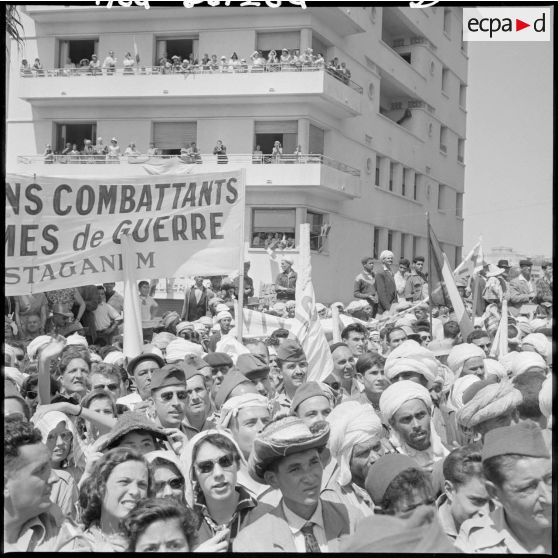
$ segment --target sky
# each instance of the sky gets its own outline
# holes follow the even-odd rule
[[[465,152],[464,239],[464,255],[482,237],[482,245],[485,253],[498,246],[507,246],[527,255],[552,255],[552,242],[553,102],[553,50],[550,42],[468,42],[467,134]]]

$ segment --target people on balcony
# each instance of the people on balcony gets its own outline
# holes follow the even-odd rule
[[[79,162],[80,158],[80,152],[78,148],[77,149],[77,144],[74,143],[70,152],[69,153],[69,162],[71,163],[75,163]]]
[[[134,67],[136,63],[135,59],[132,56],[130,52],[127,52],[124,57],[123,62],[124,69],[123,71],[124,75],[129,75],[134,73]]]
[[[135,143],[131,142],[127,147],[125,150],[124,155],[128,157],[136,157],[142,154],[137,150],[136,145]]]
[[[276,71],[280,70],[280,65],[275,50],[271,50],[268,55],[267,66],[267,71]]]
[[[280,163],[283,154],[283,150],[280,142],[278,140],[274,142],[274,145],[272,151],[272,162],[275,163]]]
[[[229,60],[229,70],[234,72],[234,71],[238,70],[238,69],[240,65],[240,61],[236,52],[233,52]]]
[[[108,153],[108,146],[104,145],[102,137],[98,137],[96,143],[94,147],[96,156],[96,160],[97,162],[101,162],[106,159],[105,158]]]
[[[95,154],[95,149],[90,139],[85,139],[84,142],[83,155],[85,156],[84,159],[85,162],[92,162]]]
[[[150,156],[156,156],[160,154],[160,153],[159,149],[155,146],[155,143],[151,142],[147,151],[147,155]]]
[[[314,65],[318,67],[320,69],[324,69],[326,63],[322,53],[318,53],[314,61]]]
[[[109,146],[108,145],[107,162],[110,163],[119,163],[120,159],[121,151],[117,138],[113,137]]]
[[[256,147],[254,151],[253,152],[252,162],[256,164],[262,164],[263,160],[263,153],[261,150],[260,145],[256,145]]]
[[[283,47],[282,52],[280,57],[280,61],[282,69],[290,69],[291,67],[291,56],[289,50]]]
[[[39,58],[35,58],[34,64],[33,64],[32,68],[35,73],[36,76],[44,76],[45,74],[44,70]]]
[[[32,77],[33,74],[28,62],[26,59],[23,59],[21,63],[20,70],[20,74],[24,77]]]
[[[88,58],[84,58],[80,60],[79,65],[79,73],[83,74],[87,74],[90,73],[89,62]]]
[[[102,72],[101,67],[101,63],[96,54],[92,54],[91,59],[89,63],[90,70],[92,75],[100,75]]]
[[[205,53],[202,58],[201,62],[201,66],[202,70],[207,71],[211,68],[210,67],[211,60],[208,54],[209,53]]]
[[[70,141],[65,144],[65,148],[62,150],[61,154],[64,155],[69,155],[72,149],[72,145]]]
[[[45,152],[43,154],[44,162],[47,164],[52,164],[54,161],[54,153],[50,144],[47,144],[45,148]]]
[[[217,140],[217,143],[213,151],[213,155],[217,155],[217,163],[220,164],[227,164],[228,162],[228,158],[226,152],[226,147],[227,146],[223,145],[222,140]]]

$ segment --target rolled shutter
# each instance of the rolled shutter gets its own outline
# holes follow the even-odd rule
[[[188,147],[191,142],[197,142],[197,122],[154,122],[153,141],[158,149],[178,149],[182,147]]]
[[[255,134],[284,134],[288,133],[293,134],[298,134],[298,121],[294,120],[295,121],[255,121]]]

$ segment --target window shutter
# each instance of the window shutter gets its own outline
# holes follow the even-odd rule
[[[155,122],[153,129],[153,141],[158,149],[177,149],[189,146],[191,142],[197,141],[197,122]]]

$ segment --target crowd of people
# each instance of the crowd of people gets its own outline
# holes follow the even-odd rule
[[[199,59],[192,53],[188,56],[173,55],[169,57],[163,56],[157,61],[157,65],[149,68],[150,73],[166,74],[213,73],[233,73],[295,71],[324,70],[348,85],[351,77],[351,73],[345,62],[340,62],[336,56],[327,63],[322,53],[315,54],[310,47],[303,50],[284,48],[280,51],[270,50],[265,58],[261,50],[256,50],[247,58],[239,58],[235,51],[230,57],[205,54]],[[83,58],[77,64],[68,58],[63,68],[59,69],[55,75],[65,76],[80,75],[115,75],[120,66],[124,75],[130,75],[147,72],[147,67],[140,65],[139,56],[126,52],[120,65],[114,51],[111,50],[102,63],[95,53],[91,55],[91,59]],[[37,57],[32,67],[25,58],[21,61],[20,74],[24,77],[43,76],[48,75]]]
[[[141,281],[138,286],[144,341],[140,354],[128,359],[124,357],[122,331],[124,299],[112,283],[6,298],[4,361],[4,551],[35,551],[366,552],[415,552],[552,553],[552,262],[544,262],[542,278],[531,281],[531,261],[520,261],[517,270],[504,261],[483,269],[485,284],[459,287],[475,327],[465,338],[452,308],[429,305],[422,257],[393,268],[394,254],[384,250],[379,259],[363,258],[350,303],[316,304],[317,318],[341,325],[328,346],[334,369],[325,378],[308,359],[304,348],[286,326],[264,336],[236,338],[236,300],[254,300],[254,281],[245,262],[242,294],[239,277],[225,278],[216,293],[207,279],[198,275],[185,291],[180,311],[167,311],[161,316],[154,296],[156,281]],[[258,310],[284,319],[295,318],[297,274],[287,256],[275,281],[276,301]],[[495,352],[495,337],[506,303],[509,309],[506,348]]]

